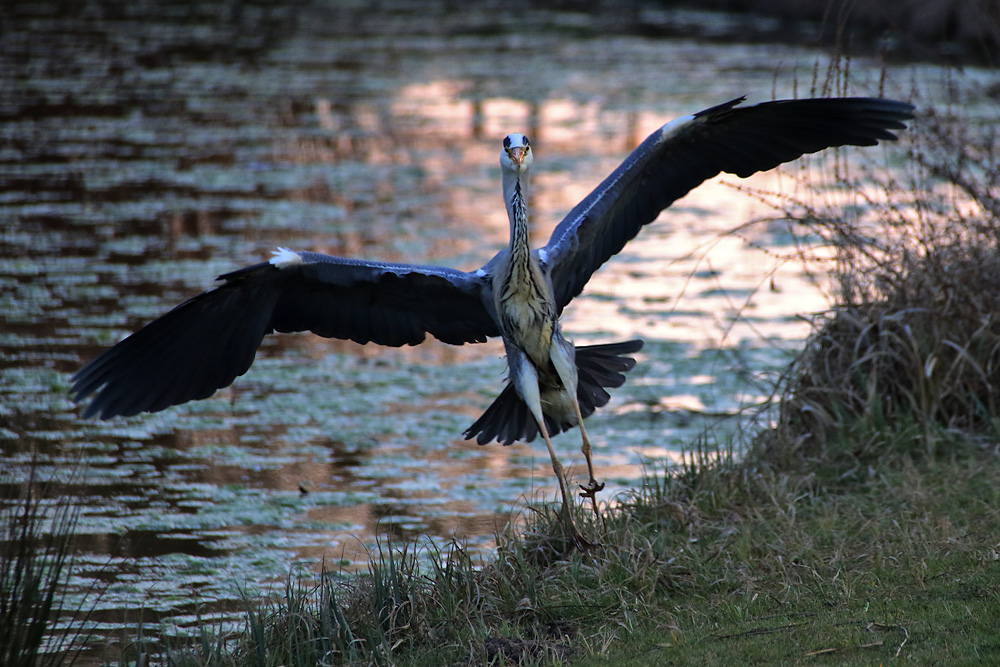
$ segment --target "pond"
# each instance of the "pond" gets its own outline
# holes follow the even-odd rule
[[[458,539],[478,551],[490,550],[495,533],[522,511],[526,500],[555,500],[556,489],[544,443],[478,446],[460,435],[503,387],[502,344],[451,347],[432,340],[416,348],[386,349],[300,334],[268,337],[249,373],[210,399],[128,419],[86,420],[67,394],[71,374],[105,348],[187,298],[212,287],[215,276],[267,258],[277,246],[351,256],[476,269],[507,243],[508,227],[500,192],[499,141],[512,130],[528,133],[536,150],[532,202],[535,244],[543,244],[555,223],[650,132],[668,120],[745,94],[753,102],[808,93],[815,68],[827,64],[822,53],[798,47],[710,44],[688,39],[652,39],[596,29],[587,16],[536,11],[507,22],[491,11],[427,12],[389,3],[376,12],[359,3],[328,1],[279,4],[133,3],[67,11],[63,2],[17,6],[0,46],[0,323],[0,496],[13,497],[33,470],[81,508],[79,552],[71,595],[97,585],[96,632],[111,634],[141,622],[167,632],[207,620],[233,618],[240,587],[263,588],[294,571],[315,572],[321,563],[353,572],[386,540]],[[727,231],[773,212],[723,178],[705,185],[677,204],[599,272],[564,314],[566,332],[582,344],[641,338],[647,342],[628,381],[588,423],[604,501],[639,485],[645,466],[675,462],[699,432],[760,402],[810,330],[802,316],[826,308],[825,280],[795,258],[800,242],[786,225],[764,219],[733,234]],[[805,165],[740,182],[749,188],[794,190]],[[575,430],[553,440],[575,477],[586,474]],[[857,61],[852,66],[853,93],[878,93],[879,69]],[[886,94],[907,97],[902,76]]]

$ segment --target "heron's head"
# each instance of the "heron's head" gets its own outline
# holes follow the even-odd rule
[[[532,163],[532,155],[528,138],[519,133],[511,133],[504,138],[503,143],[503,150],[500,157],[501,167],[520,174],[527,172]]]

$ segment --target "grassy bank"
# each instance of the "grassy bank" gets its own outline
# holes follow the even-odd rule
[[[576,515],[588,538],[601,545],[586,553],[567,552],[558,518],[551,505],[528,507],[523,530],[503,535],[495,559],[477,566],[458,546],[422,559],[413,546],[387,547],[372,561],[369,575],[347,581],[331,576],[319,586],[291,583],[274,599],[248,598],[245,630],[236,636],[219,636],[210,628],[189,643],[145,641],[107,658],[131,665],[446,665],[855,664],[976,665],[1000,662],[995,618],[1000,617],[1000,473],[996,438],[977,437],[901,420],[883,429],[855,426],[829,436],[821,450],[791,449],[764,437],[739,461],[726,452],[718,459],[710,446],[692,452],[692,464],[668,474],[650,474],[646,484],[612,508],[603,505],[599,520],[581,504]]]
[[[743,467],[729,479],[710,482],[710,496],[686,510],[699,516],[687,525],[690,543],[685,547],[680,530],[670,548],[689,552],[673,590],[657,596],[651,618],[660,619],[615,646],[608,657],[584,659],[580,664],[662,664],[674,661],[689,664],[804,664],[818,660],[835,664],[881,664],[901,659],[909,664],[988,664],[1000,660],[995,618],[1000,609],[998,541],[1000,534],[1000,476],[994,451],[960,438],[943,438],[949,452],[945,457],[928,458],[918,453],[926,443],[921,435],[904,429],[892,432],[855,434],[840,441],[842,464],[780,471],[765,461]],[[850,455],[862,434],[878,440],[882,455],[868,463]]]
[[[290,586],[283,599],[257,604],[235,649],[206,643],[198,656],[189,654],[181,664],[260,665],[365,664],[433,665],[778,664],[988,664],[1000,661],[995,619],[1000,615],[1000,468],[995,444],[943,432],[903,426],[878,432],[845,432],[826,445],[831,458],[796,464],[762,446],[742,461],[704,461],[672,476],[657,476],[615,509],[604,508],[599,520],[581,509],[578,518],[599,548],[563,555],[557,516],[542,507],[530,513],[526,532],[505,537],[494,560],[477,569],[459,549],[441,555],[437,569],[419,570],[413,551],[386,551],[373,565],[370,577],[348,584],[331,581],[311,590]],[[928,437],[934,437],[936,454],[928,454]],[[858,442],[868,443],[868,453],[858,453]]]

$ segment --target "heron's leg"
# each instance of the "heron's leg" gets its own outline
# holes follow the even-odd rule
[[[597,514],[597,508],[595,494],[603,489],[605,485],[596,481],[592,459],[592,449],[586,432],[577,394],[578,376],[575,359],[575,349],[573,344],[559,335],[554,341],[550,354],[554,367],[570,398],[582,437],[582,451],[585,457],[588,468],[589,480],[586,486],[581,485],[582,496],[591,499],[595,515]]]
[[[551,440],[544,422],[544,418],[540,419],[536,417],[542,436],[546,444],[550,457],[552,467],[558,481],[563,501],[563,510],[564,518],[570,531],[571,536],[575,542],[578,538],[578,534],[571,513],[571,500],[567,486],[567,482],[563,468],[555,453]]]
[[[535,419],[548,450],[553,470],[557,478],[563,501],[562,515],[574,546],[581,550],[587,550],[591,545],[579,534],[572,517],[572,503],[564,470],[555,452],[544,420],[538,383],[537,370],[527,359],[508,352],[508,358],[516,388]]]
[[[605,488],[605,484],[597,482],[594,473],[594,468],[592,460],[592,449],[584,425],[584,419],[582,415],[575,392],[572,401],[578,423],[581,433],[583,443],[581,448],[587,462],[589,477],[589,481],[586,486],[580,485],[582,497],[591,499],[595,515],[598,514],[595,494]]]

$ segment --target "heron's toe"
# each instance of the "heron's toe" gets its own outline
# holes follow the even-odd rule
[[[599,543],[591,542],[584,538],[579,533],[575,533],[571,536],[572,542],[572,546],[581,553],[585,553],[590,551],[599,546]]]

